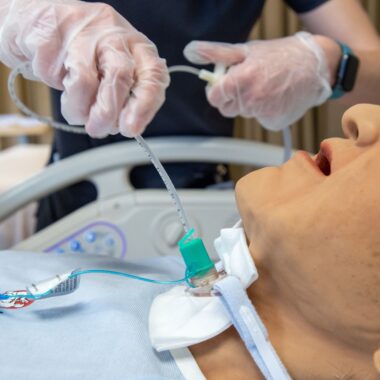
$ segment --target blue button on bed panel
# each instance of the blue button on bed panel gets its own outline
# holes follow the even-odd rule
[[[115,241],[114,238],[110,237],[105,240],[105,245],[108,247],[113,247],[115,245]]]
[[[76,252],[81,251],[81,245],[79,241],[77,240],[72,240],[70,243],[70,247],[72,251]]]
[[[90,243],[92,243],[96,241],[97,237],[97,236],[96,232],[90,231],[85,234],[85,240]]]

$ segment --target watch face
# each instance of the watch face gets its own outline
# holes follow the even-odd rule
[[[359,65],[359,61],[357,57],[353,55],[349,54],[345,57],[347,57],[345,71],[344,76],[341,83],[342,89],[346,92],[348,92],[352,90],[354,86],[358,70]]]

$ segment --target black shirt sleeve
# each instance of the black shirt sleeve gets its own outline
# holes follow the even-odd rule
[[[325,3],[330,0],[285,0],[285,1],[294,11],[298,13],[302,13],[310,11]]]

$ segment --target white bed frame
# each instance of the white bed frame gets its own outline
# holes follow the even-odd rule
[[[67,252],[86,253],[94,253],[124,258],[137,258],[178,253],[177,242],[183,235],[183,231],[170,198],[166,190],[134,189],[129,180],[129,172],[135,166],[150,162],[143,151],[134,141],[118,143],[87,151],[55,163],[18,186],[0,195],[0,221],[12,214],[25,205],[59,189],[83,180],[91,180],[99,190],[97,200],[71,214],[49,227],[17,245],[13,249],[20,250],[55,252],[60,255]],[[256,142],[224,138],[167,137],[150,139],[146,141],[162,162],[199,162],[241,164],[257,168],[281,164],[283,157],[282,147]],[[233,225],[238,219],[233,190],[192,190],[178,191],[183,203],[191,224],[202,239],[213,256],[213,241],[221,228]]]

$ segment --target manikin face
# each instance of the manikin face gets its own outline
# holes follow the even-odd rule
[[[251,173],[239,181],[236,189],[238,204],[251,251],[260,269],[269,274],[274,288],[285,302],[303,315],[314,325],[318,326],[351,344],[372,352],[379,347],[380,337],[380,106],[368,105],[359,105],[348,110],[343,117],[343,130],[347,139],[333,138],[322,141],[319,154],[311,158],[304,152],[299,152],[285,164],[276,168],[267,168]]]

